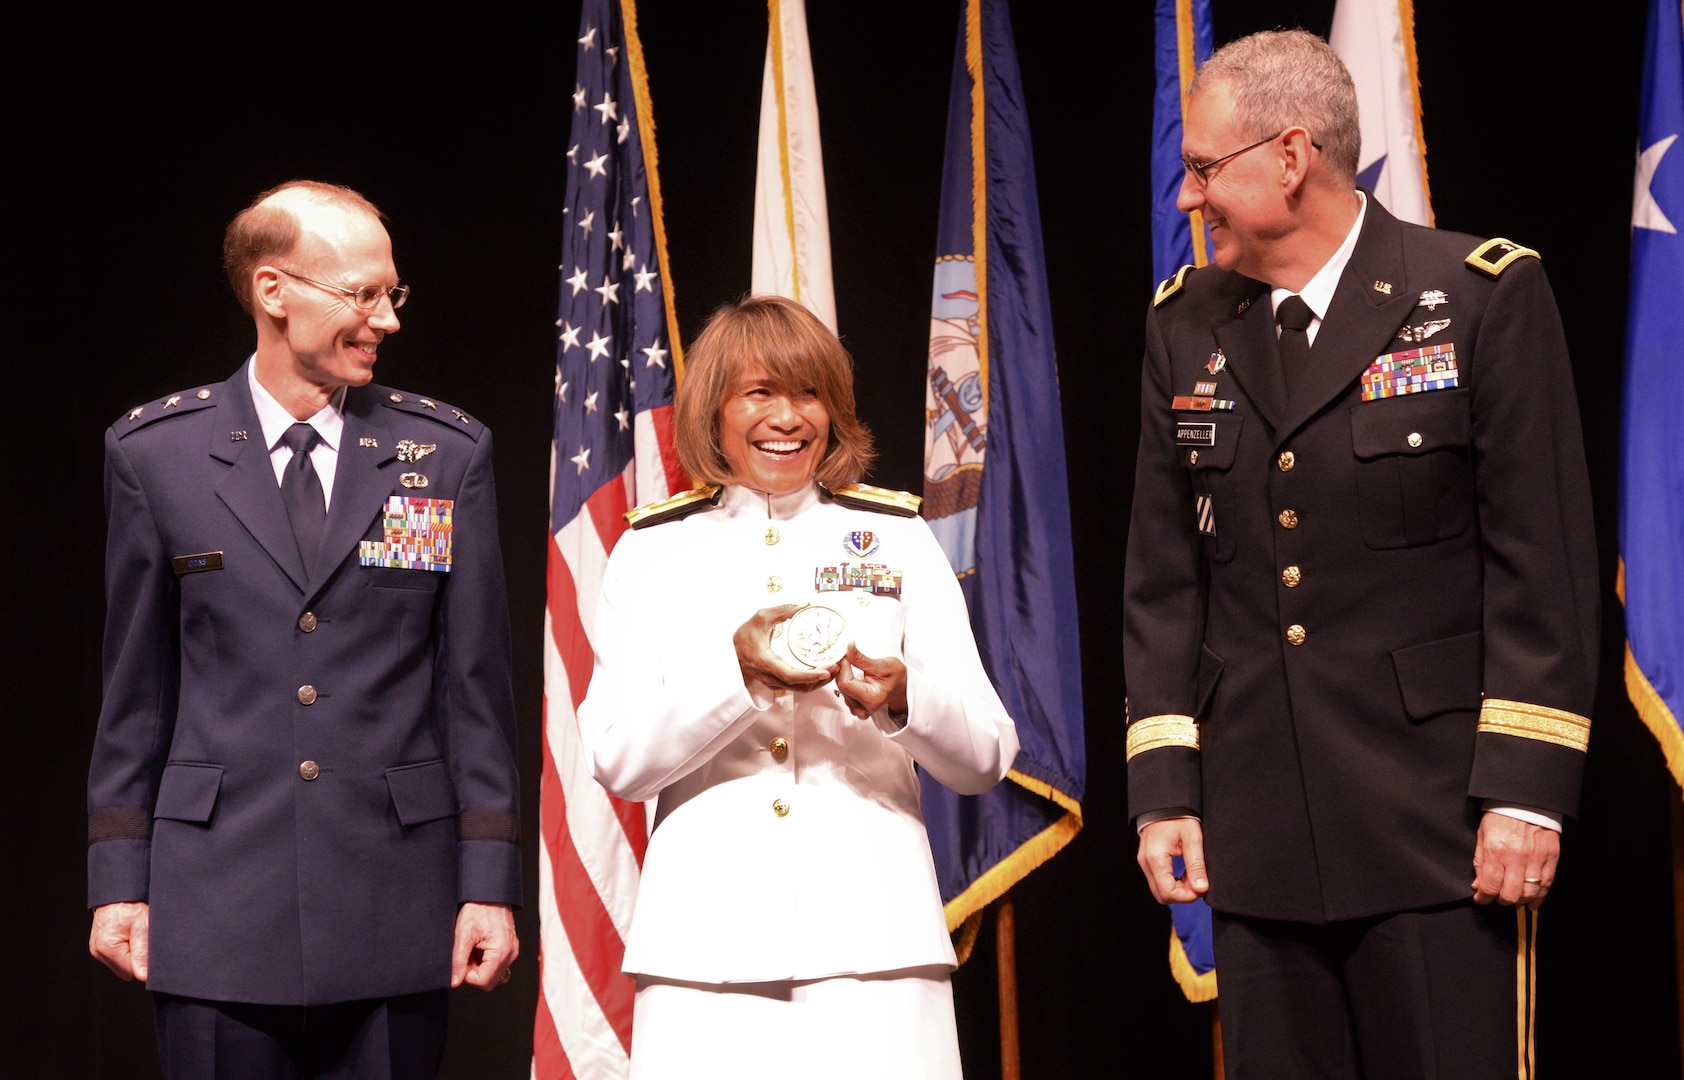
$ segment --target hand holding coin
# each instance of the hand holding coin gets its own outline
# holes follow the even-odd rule
[[[733,641],[745,682],[756,681],[774,689],[797,690],[812,690],[830,681],[834,674],[834,660],[820,666],[798,660],[785,643],[790,637],[790,628],[786,625],[797,613],[812,609],[790,604],[760,610],[743,623],[734,634]],[[823,642],[823,634],[813,635],[810,628],[797,627],[805,644],[802,650],[814,659],[823,659],[822,651],[813,647]]]
[[[907,713],[907,672],[904,663],[896,657],[871,658],[866,656],[850,645],[837,672],[836,681],[848,706],[855,716],[865,718],[886,704],[891,713]]]

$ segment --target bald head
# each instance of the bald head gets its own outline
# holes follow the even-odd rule
[[[358,192],[346,187],[311,180],[293,180],[260,193],[251,204],[231,221],[225,232],[223,262],[231,287],[244,310],[253,314],[252,279],[258,266],[295,255],[305,236],[307,223],[312,233],[344,224],[349,217],[384,221],[382,212]]]

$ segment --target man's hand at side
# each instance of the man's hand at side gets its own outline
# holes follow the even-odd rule
[[[1154,822],[1141,829],[1137,860],[1146,878],[1155,899],[1162,904],[1192,901],[1204,895],[1209,887],[1202,849],[1202,826],[1195,817],[1173,817]],[[1172,860],[1175,855],[1183,858],[1185,873],[1181,878],[1175,877]]]
[[[467,984],[489,991],[507,980],[509,970],[520,952],[511,909],[507,905],[471,903],[461,905],[455,927],[451,982],[452,988]]]
[[[124,981],[147,981],[149,965],[149,905],[144,902],[119,902],[100,906],[94,909],[89,944],[90,953]]]

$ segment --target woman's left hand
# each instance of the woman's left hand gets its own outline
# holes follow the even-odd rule
[[[892,713],[903,714],[907,712],[907,672],[904,663],[893,657],[874,658],[866,656],[851,644],[842,663],[838,665],[835,682],[851,712],[858,717],[865,718],[886,704]]]

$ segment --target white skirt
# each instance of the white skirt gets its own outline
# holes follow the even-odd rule
[[[815,980],[724,984],[680,982],[639,975],[634,1009],[630,1080],[706,1080],[715,1076],[741,1080],[859,1080],[962,1080],[949,968],[931,966]]]

